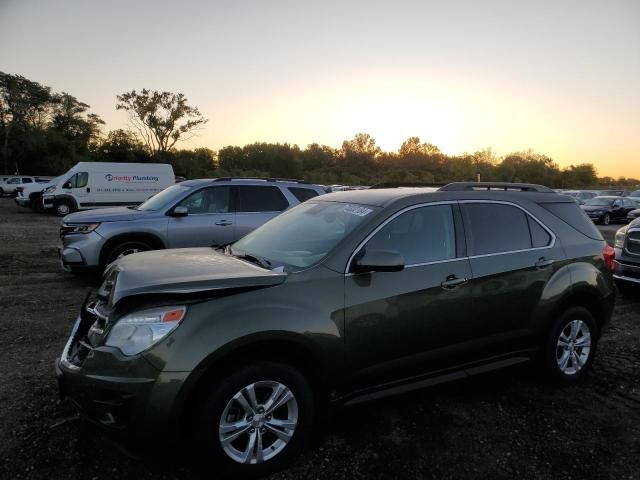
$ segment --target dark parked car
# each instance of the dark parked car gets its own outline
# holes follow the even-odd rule
[[[120,258],[109,267],[96,296],[86,300],[56,367],[61,388],[95,423],[157,449],[192,443],[206,464],[219,473],[259,475],[278,469],[299,450],[324,405],[351,405],[535,359],[554,382],[575,383],[592,364],[599,336],[610,320],[615,294],[612,276],[613,250],[573,200],[538,185],[457,183],[429,193],[419,188],[377,189],[343,192],[312,198],[280,215],[224,249],[202,248],[150,251]]]
[[[581,207],[594,222],[608,225],[612,222],[626,222],[628,213],[636,208],[635,203],[631,200],[625,197],[605,196],[599,196],[585,202]]]
[[[627,215],[627,221],[630,222],[640,217],[640,208],[636,208],[636,209],[630,211]]]
[[[637,295],[640,293],[640,217],[640,210],[635,210],[638,215],[627,225],[616,232],[615,239],[615,265],[614,278],[621,292]]]

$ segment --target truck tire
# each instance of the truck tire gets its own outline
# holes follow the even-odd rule
[[[54,210],[58,216],[63,217],[73,212],[73,206],[70,201],[65,199],[61,199],[56,201],[54,205]]]

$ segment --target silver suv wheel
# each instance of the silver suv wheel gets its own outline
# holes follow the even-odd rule
[[[591,332],[587,323],[581,320],[573,320],[566,325],[561,331],[557,340],[556,359],[559,368],[564,375],[575,375],[581,370],[588,361],[591,350]]]
[[[234,395],[223,410],[219,423],[218,433],[220,443],[225,454],[235,462],[243,464],[257,464],[267,461],[282,452],[293,436],[298,422],[298,403],[292,391],[284,385],[275,381],[259,381],[246,386]]]

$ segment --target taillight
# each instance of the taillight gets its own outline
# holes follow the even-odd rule
[[[609,270],[614,271],[615,269],[614,262],[615,256],[615,252],[614,248],[607,244],[606,244],[603,250],[603,256],[606,264],[609,269]]]

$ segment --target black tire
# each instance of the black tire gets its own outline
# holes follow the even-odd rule
[[[267,361],[262,361],[239,369],[225,376],[207,392],[194,424],[200,459],[206,473],[221,475],[225,478],[250,478],[261,477],[282,469],[300,452],[310,435],[314,419],[314,402],[311,388],[306,379],[298,370],[286,364]],[[240,463],[224,451],[220,438],[219,427],[224,415],[230,405],[236,405],[232,400],[234,396],[248,386],[257,382],[267,382],[278,383],[288,388],[293,395],[297,408],[297,421],[293,434],[283,448],[272,457],[259,463],[245,464]],[[269,443],[276,437],[263,426],[264,434],[254,433],[263,439],[263,446],[267,452],[275,447]],[[243,442],[248,449],[249,437],[254,434],[250,431],[242,434],[233,442],[240,442],[240,450]],[[263,401],[265,393],[256,388],[256,397],[260,406]],[[235,413],[246,425],[248,416],[244,417],[245,413],[236,408]],[[288,410],[288,404],[282,407]],[[239,421],[235,418],[227,421]]]
[[[604,225],[608,225],[611,223],[611,219],[610,214],[606,213],[602,218],[602,219],[601,223]]]
[[[32,210],[37,213],[45,213],[46,209],[44,207],[43,201],[42,197],[38,197],[31,200],[31,205],[30,205]]]
[[[572,384],[578,381],[590,367],[596,354],[598,334],[596,321],[590,311],[582,307],[571,307],[561,314],[554,323],[548,335],[542,357],[542,361],[545,371],[553,382],[559,384]],[[575,321],[581,321],[588,330],[590,336],[588,354],[584,348],[579,346],[582,335],[577,336],[576,346],[573,346],[573,342],[568,342],[570,346],[564,347],[559,346],[560,335],[570,332],[570,324]],[[564,371],[561,367],[560,362],[568,352],[569,360]],[[570,352],[575,352],[582,362],[577,362]],[[572,372],[571,367],[577,371]],[[581,334],[585,331],[581,330]]]
[[[62,199],[55,202],[54,207],[55,212],[58,216],[63,217],[73,212],[74,210],[73,205],[70,201],[65,199]]]
[[[137,253],[146,251],[153,250],[152,246],[145,242],[136,240],[129,241],[125,241],[113,247],[108,254],[104,265],[105,267],[114,261],[121,256],[125,256],[133,253]]]

